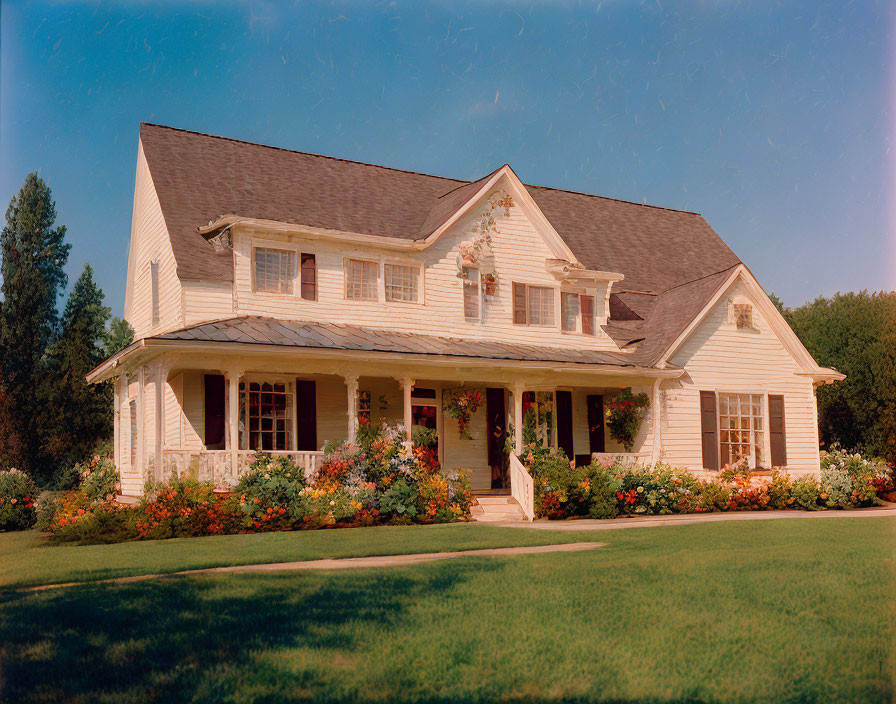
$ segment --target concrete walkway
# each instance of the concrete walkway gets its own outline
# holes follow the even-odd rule
[[[320,570],[333,570],[403,566],[427,562],[468,557],[496,557],[559,552],[575,552],[591,550],[604,547],[607,543],[597,542],[579,542],[551,545],[498,548],[443,552],[314,560],[291,562],[254,564],[197,569],[169,573],[141,575],[126,577],[25,587],[13,591],[20,592],[35,592],[66,587],[99,584],[125,584],[176,576],[192,576],[210,574],[241,574]]]
[[[614,520],[600,519],[576,519],[549,521],[490,523],[494,526],[541,530],[561,531],[614,530],[634,528],[645,528],[702,523],[788,519],[824,519],[886,517],[896,518],[896,504],[886,502],[884,506],[849,510],[802,511],[792,510],[768,511],[752,511],[721,513],[693,514],[678,514],[662,516],[642,516],[619,518]]]

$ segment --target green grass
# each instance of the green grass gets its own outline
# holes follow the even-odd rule
[[[503,544],[596,539],[610,544],[593,552],[457,560],[406,567],[337,572],[190,577],[120,585],[86,585],[32,594],[6,592],[0,607],[0,701],[149,702],[204,701],[261,702],[297,701],[393,702],[564,701],[577,702],[893,702],[896,631],[896,519],[887,517],[718,523],[595,533],[549,533],[471,525],[395,529],[395,536],[359,530],[301,533],[293,545],[240,540],[212,539],[159,543],[189,559],[204,560],[236,548],[244,555],[297,553],[317,557],[375,541],[395,552],[410,552],[435,539],[440,550],[495,541]],[[88,548],[110,556],[120,570],[134,545]],[[39,556],[57,551],[37,548]]]

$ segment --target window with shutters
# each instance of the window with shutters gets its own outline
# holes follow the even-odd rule
[[[594,312],[594,296],[579,293],[563,292],[561,296],[561,329],[565,332],[595,335]]]
[[[556,325],[555,317],[554,298],[555,289],[548,287],[530,285],[514,282],[512,287],[513,291],[513,324],[547,327],[552,327]]]
[[[463,267],[462,272],[464,316],[467,321],[477,321],[481,320],[481,281],[479,268],[474,267]]]
[[[365,300],[374,301],[378,300],[378,278],[379,262],[371,260],[355,259],[345,259],[345,298],[353,300]]]
[[[241,449],[270,451],[291,450],[293,446],[293,418],[294,400],[292,384],[279,381],[251,381],[239,383],[240,407],[239,429]]]
[[[732,464],[745,458],[751,468],[761,467],[765,465],[765,433],[764,394],[718,393],[718,409],[721,457],[721,464]]]
[[[160,305],[159,282],[159,265],[157,260],[150,263],[151,287],[151,323],[152,327],[157,327],[160,323]]]
[[[415,303],[419,302],[419,290],[420,266],[416,264],[387,263],[384,264],[385,301],[396,302],[406,302]]]
[[[295,295],[296,269],[296,252],[291,250],[256,247],[253,252],[254,262],[254,292],[290,295]]]

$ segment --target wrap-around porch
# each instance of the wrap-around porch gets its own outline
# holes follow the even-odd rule
[[[603,402],[623,387],[646,392],[654,402],[659,394],[659,379],[630,369],[586,369],[557,365],[549,369],[514,364],[410,364],[405,360],[370,359],[350,364],[334,355],[214,355],[170,351],[117,376],[115,387],[115,449],[125,494],[140,494],[145,480],[162,481],[171,476],[189,474],[222,486],[233,485],[260,451],[287,455],[313,475],[322,461],[325,446],[354,438],[359,429],[384,423],[402,427],[408,439],[431,444],[443,469],[468,472],[474,492],[512,486],[512,452],[521,453],[525,427],[544,444],[561,448],[579,464],[622,457],[638,463],[656,460],[659,450],[652,403],[630,454],[605,431]],[[480,391],[481,400],[462,433],[457,420],[446,411],[446,399],[459,388]]]

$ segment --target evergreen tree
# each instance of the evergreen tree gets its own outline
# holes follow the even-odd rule
[[[112,389],[110,383],[88,385],[85,376],[105,358],[106,324],[110,316],[110,308],[103,306],[103,292],[95,286],[91,265],[85,264],[83,272],[73,287],[62,317],[60,337],[47,352],[46,398],[52,411],[43,428],[46,448],[52,459],[57,471],[65,472],[74,464],[85,460],[99,443],[111,436],[112,422]]]
[[[42,375],[42,358],[57,329],[57,298],[68,281],[63,269],[71,247],[64,242],[66,227],[55,227],[56,211],[49,186],[34,173],[28,175],[22,188],[11,200],[6,213],[6,223],[0,235],[0,249],[3,303],[0,309],[0,467],[13,466],[32,473],[39,479],[46,479],[49,468],[43,465],[39,434],[40,421],[49,411],[35,402]]]
[[[134,330],[126,320],[117,317],[112,319],[105,337],[105,355],[107,358],[131,344],[134,337]]]

